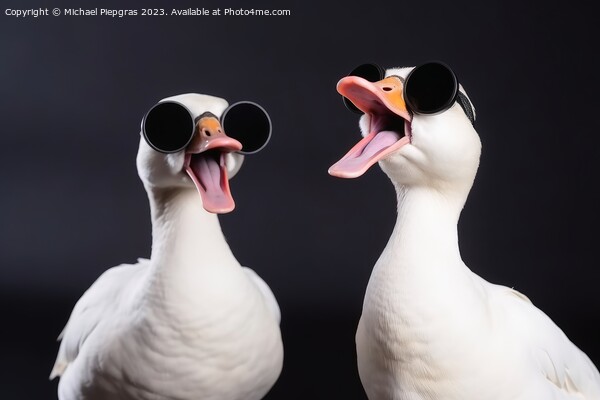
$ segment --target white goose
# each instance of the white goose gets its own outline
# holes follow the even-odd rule
[[[181,399],[249,400],[262,398],[276,381],[282,368],[283,350],[279,326],[280,312],[275,298],[266,283],[251,270],[240,266],[225,240],[215,212],[229,212],[234,206],[227,182],[240,168],[244,156],[236,153],[243,145],[223,133],[218,118],[228,106],[226,100],[206,95],[186,94],[162,100],[183,104],[197,121],[196,133],[184,150],[165,155],[155,150],[141,139],[137,158],[137,167],[150,201],[153,239],[151,260],[140,259],[135,265],[121,265],[107,270],[85,293],[77,303],[61,336],[62,340],[51,378],[61,376],[58,391],[60,400],[128,399],[135,400]],[[201,200],[192,182],[196,183]]]
[[[596,400],[600,399],[600,375],[590,359],[572,343],[554,323],[522,294],[510,288],[489,283],[472,272],[462,261],[458,246],[457,223],[478,169],[481,145],[478,135],[466,114],[475,112],[461,86],[463,107],[456,102],[444,111],[433,115],[412,113],[403,92],[411,67],[385,70],[385,79],[369,81],[354,75],[344,78],[338,83],[337,90],[364,113],[359,123],[364,138],[329,170],[330,174],[344,179],[360,176],[377,161],[396,187],[398,205],[397,221],[388,243],[373,269],[366,291],[361,318],[356,332],[356,343],[359,375],[370,400]]]

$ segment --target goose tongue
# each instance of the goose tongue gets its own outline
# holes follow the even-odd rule
[[[196,154],[192,154],[188,165],[186,171],[193,181],[201,196],[204,208],[208,211],[214,213],[226,213],[234,210],[235,204],[230,191],[225,160],[226,153],[216,149]]]
[[[362,175],[368,168],[382,158],[384,150],[395,144],[400,139],[400,135],[393,131],[383,131],[379,132],[374,132],[368,135],[359,142],[341,159],[330,168],[330,173],[336,176],[343,177],[354,177]]]

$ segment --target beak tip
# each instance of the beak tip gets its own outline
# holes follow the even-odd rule
[[[232,212],[235,208],[235,204],[231,205],[233,206],[222,208],[218,208],[204,207],[205,210],[211,213],[218,214],[226,214]]]
[[[355,178],[363,174],[357,174],[350,172],[349,172],[335,168],[335,164],[334,166],[330,167],[328,171],[328,174],[333,177],[345,179],[350,179]]]
[[[356,90],[356,87],[363,87],[367,86],[370,82],[361,77],[355,76],[346,76],[339,80],[336,86],[336,90],[342,95],[347,97],[352,89]]]

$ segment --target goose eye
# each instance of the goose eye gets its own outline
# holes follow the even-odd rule
[[[242,101],[234,104],[227,108],[222,115],[221,120],[222,127],[227,135],[239,141],[243,145],[242,150],[238,152],[244,154],[253,154],[263,149],[271,138],[272,126],[270,118],[265,109],[256,103],[248,101]]]
[[[194,132],[194,121],[192,115],[186,107],[176,102],[169,101],[159,103],[152,107],[145,115],[142,124],[142,129],[143,135],[147,143],[155,150],[164,153],[172,153],[177,152],[185,148],[192,139]]]

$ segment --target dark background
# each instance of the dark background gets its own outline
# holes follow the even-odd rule
[[[0,18],[1,137],[0,195],[0,390],[2,399],[55,399],[56,383],[47,380],[58,347],[55,341],[77,299],[106,268],[150,254],[149,206],[134,165],[141,117],[160,98],[186,92],[213,94],[233,102],[245,99],[257,101],[270,112],[275,130],[271,143],[262,153],[247,157],[243,169],[231,183],[237,209],[221,218],[223,229],[239,261],[255,269],[268,282],[280,302],[286,355],[284,370],[268,399],[365,399],[355,366],[354,334],[371,268],[384,246],[395,221],[395,195],[387,177],[376,166],[358,180],[338,180],[327,175],[327,169],[359,139],[357,117],[344,109],[334,87],[337,81],[357,64],[372,61],[387,67],[413,65],[435,58],[451,64],[478,110],[476,126],[484,146],[479,173],[459,225],[462,256],[473,271],[491,281],[517,288],[548,314],[595,363],[600,365],[600,313],[598,245],[599,166],[598,93],[600,88],[598,50],[600,30],[592,6],[573,1],[533,6],[520,1],[452,2],[357,2],[338,6],[300,2],[159,2],[149,0],[132,7],[204,7],[287,8],[293,15],[278,17],[52,17],[19,19],[3,15],[5,8],[78,7],[82,2],[4,1]],[[90,2],[86,8],[128,8],[124,2]]]

